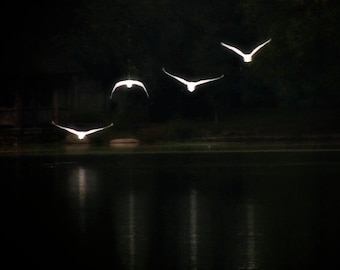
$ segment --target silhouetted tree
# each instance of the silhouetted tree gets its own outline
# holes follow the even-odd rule
[[[143,80],[149,90],[151,115],[160,114],[164,118],[176,116],[204,117],[217,120],[235,108],[252,107],[299,106],[297,107],[339,105],[339,83],[337,61],[339,54],[339,32],[337,28],[337,19],[339,12],[339,2],[335,0],[316,0],[312,1],[292,0],[212,0],[208,1],[176,0],[114,0],[78,0],[73,4],[71,9],[64,13],[61,6],[58,7],[59,17],[54,14],[50,20],[55,20],[53,30],[40,39],[39,46],[34,50],[40,57],[30,57],[41,64],[45,61],[44,70],[71,70],[75,68],[82,70],[101,81],[103,86],[102,91],[109,91],[115,81],[130,76]],[[171,82],[161,70],[163,66],[190,79],[197,79],[225,74],[223,79],[199,90],[191,96],[187,96],[180,85]],[[246,50],[269,38],[273,38],[271,44],[260,52],[250,64],[246,64],[236,55],[227,51],[220,45],[220,41],[232,43]],[[68,14],[66,22],[56,27],[64,14]],[[32,31],[35,36],[40,31]],[[48,13],[43,16],[48,19]]]
[[[282,106],[321,106],[338,105],[340,97],[337,90],[339,86],[338,69],[334,60],[339,58],[339,33],[336,22],[339,12],[339,2],[330,0],[317,0],[313,1],[293,0],[286,1],[282,0],[267,1],[263,0],[243,0],[241,5],[244,13],[246,26],[257,36],[267,35],[273,39],[269,50],[254,62],[254,72],[253,76],[261,80],[268,87],[275,90],[278,102]]]

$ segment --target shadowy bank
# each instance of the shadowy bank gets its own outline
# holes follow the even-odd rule
[[[198,119],[179,119],[158,123],[154,122],[132,123],[116,123],[110,129],[90,135],[88,139],[85,143],[90,143],[100,145],[104,145],[115,139],[133,138],[143,143],[186,142],[206,142],[210,141],[214,142],[224,142],[271,141],[294,141],[298,142],[309,141],[319,141],[340,142],[340,110],[281,110],[251,110],[231,113],[225,120],[216,123],[212,121]],[[64,131],[56,129],[52,126],[46,126],[41,128],[27,129],[0,128],[0,144],[4,145],[9,144],[44,143],[69,143],[73,141],[68,140],[69,135]]]

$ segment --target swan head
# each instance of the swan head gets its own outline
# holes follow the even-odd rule
[[[194,84],[188,84],[187,86],[187,90],[191,92],[195,91],[196,85]]]
[[[133,81],[129,80],[127,80],[126,83],[127,88],[132,88],[133,85]]]
[[[79,140],[83,140],[85,138],[86,134],[82,133],[78,133],[77,135]]]
[[[250,55],[245,55],[243,60],[245,60],[243,61],[247,63],[252,62],[252,56]]]

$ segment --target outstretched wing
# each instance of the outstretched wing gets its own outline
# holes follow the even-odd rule
[[[117,88],[123,85],[126,85],[126,81],[120,81],[116,83],[113,88],[111,92],[110,99],[112,99],[113,92],[117,89],[115,88]]]
[[[92,129],[83,133],[85,133],[85,135],[87,135],[100,131],[108,128],[114,125],[113,124],[112,122],[110,125],[100,128],[94,129]]]
[[[142,82],[138,81],[134,80],[136,81],[133,81],[133,85],[134,84],[141,87],[145,92],[148,98],[149,98],[149,95],[146,88]]]
[[[67,131],[76,135],[78,135],[78,131],[77,130],[66,127],[61,126],[57,124],[53,121],[52,120],[52,124],[58,127]]]
[[[209,79],[201,80],[197,82],[197,85],[207,83],[213,81],[218,80],[224,77],[224,75],[221,75],[221,76],[214,78]]]
[[[271,39],[270,39],[265,42],[256,47],[251,53],[251,55],[253,55],[263,47],[271,41]]]
[[[163,72],[179,81],[184,84],[189,84],[187,83],[189,82],[184,79],[177,76],[171,74],[166,71],[164,67],[163,70],[162,68]]]
[[[242,52],[242,51],[235,47],[229,45],[222,42],[221,41],[221,45],[233,51],[243,57],[246,55]]]

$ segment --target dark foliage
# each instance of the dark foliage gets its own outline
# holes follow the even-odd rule
[[[97,91],[109,91],[113,82],[128,77],[133,77],[144,81],[150,92],[150,109],[155,121],[175,117],[220,119],[233,110],[243,108],[293,107],[297,108],[336,107],[340,105],[339,86],[339,70],[337,62],[339,58],[339,34],[337,22],[340,6],[339,1],[325,0],[305,1],[299,0],[232,0],[228,1],[218,0],[203,1],[137,0],[79,0],[74,2],[38,3],[27,3],[20,6],[9,5],[6,10],[11,16],[2,19],[5,43],[3,49],[4,63],[7,67],[6,75],[11,77],[24,73],[49,73],[82,72],[99,81],[103,87]],[[191,96],[186,93],[183,87],[170,80],[160,69],[166,67],[178,74],[194,79],[216,76],[222,74],[226,75],[222,81],[201,88]],[[246,50],[269,38],[273,38],[271,44],[255,56],[253,63],[244,64],[239,57],[221,47],[220,42],[231,42]]]

